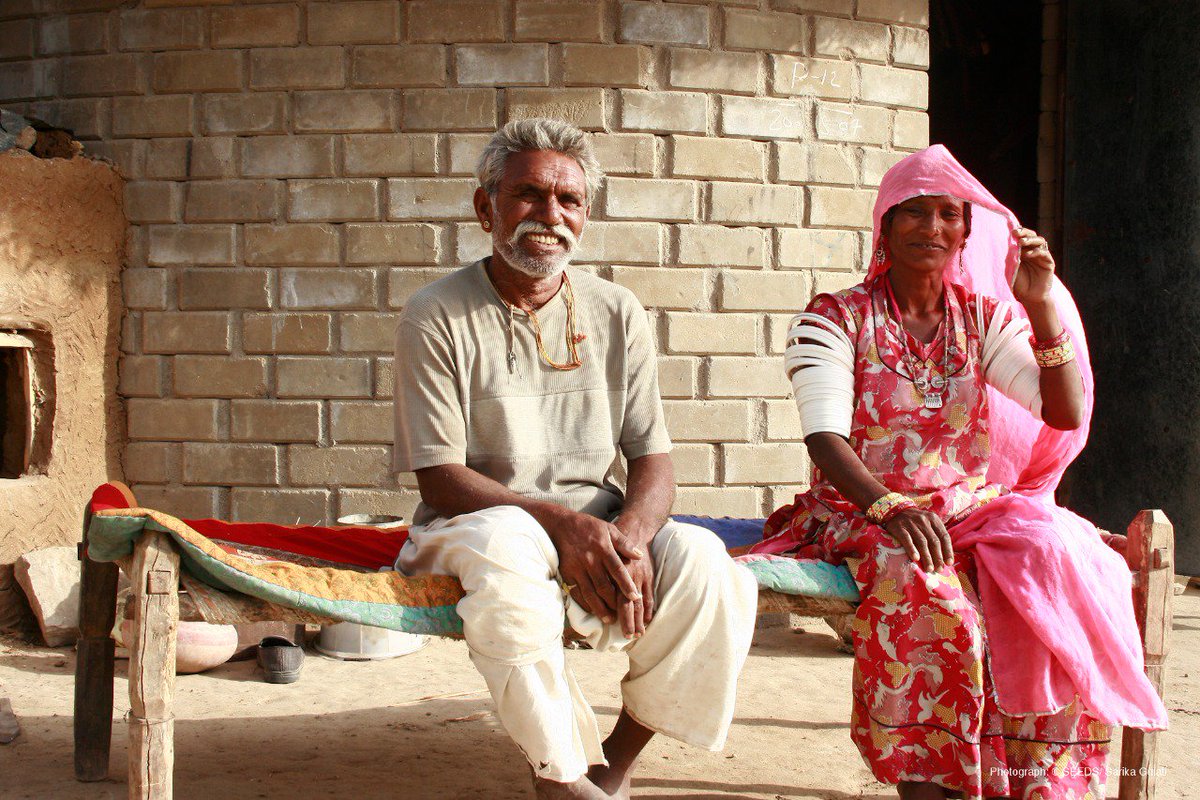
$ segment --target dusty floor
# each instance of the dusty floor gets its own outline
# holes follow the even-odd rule
[[[530,798],[524,763],[490,712],[490,701],[460,642],[437,639],[417,654],[385,662],[344,663],[309,654],[300,684],[278,687],[262,683],[251,662],[231,663],[205,674],[179,677],[177,685],[176,798],[286,798],[292,800],[323,798]],[[725,753],[706,754],[661,738],[651,743],[634,786],[636,796],[688,798],[891,798],[893,791],[873,781],[849,740],[846,726],[850,658],[836,651],[833,637],[818,620],[803,620],[803,633],[780,627],[761,630],[741,681],[739,710]],[[74,656],[72,650],[36,648],[5,638],[0,641],[0,697],[9,696],[24,731],[14,743],[0,747],[0,798],[11,800],[54,798],[100,800],[125,797],[125,728],[119,722],[128,708],[125,661],[118,662],[117,706],[109,782],[76,784],[72,771],[72,703]],[[1177,599],[1167,696],[1172,728],[1162,738],[1158,800],[1179,800],[1197,795],[1192,785],[1200,764],[1200,591],[1193,589]],[[568,657],[606,727],[615,719],[623,658],[577,650]],[[1116,797],[1116,778],[1110,781],[1109,797]]]

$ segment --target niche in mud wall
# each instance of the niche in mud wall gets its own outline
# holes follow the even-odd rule
[[[0,480],[20,478],[29,475],[44,475],[47,469],[54,429],[54,382],[52,341],[48,332],[21,328],[0,328]]]

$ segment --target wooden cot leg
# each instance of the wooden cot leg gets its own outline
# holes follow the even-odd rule
[[[129,797],[133,800],[171,800],[173,779],[173,697],[176,662],[176,640],[179,612],[179,555],[167,534],[146,531],[136,546],[131,577],[134,591],[134,631],[130,648],[129,685],[131,708],[129,723]]]
[[[76,779],[80,781],[98,781],[107,778],[111,743],[114,679],[115,643],[111,636],[115,615],[118,568],[116,564],[91,561],[85,548],[81,548],[80,635],[78,640],[74,704],[74,765]]]
[[[1128,527],[1126,559],[1134,575],[1133,601],[1143,640],[1146,675],[1162,697],[1164,690],[1164,668],[1173,620],[1173,527],[1162,510],[1142,510]],[[1118,800],[1152,800],[1156,786],[1158,732],[1126,728],[1122,737],[1121,773]]]

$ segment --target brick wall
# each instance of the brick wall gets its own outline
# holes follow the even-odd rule
[[[781,360],[786,322],[814,294],[861,280],[874,192],[882,173],[904,153],[927,145],[927,0],[784,0],[733,2],[534,2],[530,0],[435,0],[242,4],[231,0],[56,0],[54,15],[38,0],[5,0],[0,15],[0,99],[8,107],[74,128],[90,152],[113,158],[127,178],[126,209],[133,224],[126,272],[121,392],[128,400],[127,476],[142,501],[183,515],[312,521],[365,510],[410,511],[416,500],[413,475],[389,475],[392,326],[412,291],[488,249],[471,212],[472,166],[487,133],[510,118],[559,115],[591,131],[608,178],[585,232],[580,263],[633,290],[648,308],[659,341],[661,383],[680,484],[677,511],[756,516],[789,499],[809,470]]]

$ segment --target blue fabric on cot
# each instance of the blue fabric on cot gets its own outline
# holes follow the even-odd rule
[[[851,603],[859,602],[859,593],[852,575],[846,565],[835,565],[816,559],[799,559],[786,556],[760,555],[743,555],[736,559],[753,573],[760,587],[786,594],[841,599]],[[749,545],[761,541],[765,519],[716,518],[686,515],[674,515],[671,519],[705,528],[713,532],[721,539],[727,549]]]
[[[672,515],[673,520],[702,527],[715,533],[723,542],[727,549],[750,545],[762,541],[765,519],[744,519],[727,517],[715,518],[702,516],[684,515]]]

